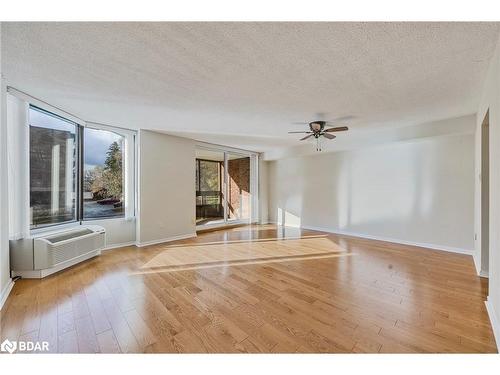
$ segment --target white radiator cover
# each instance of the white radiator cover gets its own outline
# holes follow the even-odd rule
[[[100,255],[102,250],[105,246],[106,241],[104,228],[96,225],[85,225],[63,230],[53,231],[37,234],[27,239],[11,241],[10,246],[11,271],[12,277],[19,276],[25,278],[42,278],[93,257]]]
[[[49,268],[82,256],[89,253],[102,249],[105,245],[105,232],[103,227],[87,227],[66,231],[48,236],[42,237],[34,238],[34,269],[39,270]]]

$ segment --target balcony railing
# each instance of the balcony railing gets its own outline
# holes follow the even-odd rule
[[[223,195],[221,191],[215,191],[196,191],[196,215],[197,219],[208,218],[224,218]]]

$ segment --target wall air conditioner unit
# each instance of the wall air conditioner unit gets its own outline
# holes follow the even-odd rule
[[[105,245],[105,229],[99,226],[91,225],[85,225],[70,229],[42,233],[35,235],[28,239],[14,240],[10,240],[10,261],[12,277],[19,276],[26,278],[42,278],[100,254]]]

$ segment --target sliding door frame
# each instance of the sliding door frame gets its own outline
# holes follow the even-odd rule
[[[258,186],[258,170],[259,154],[251,151],[202,142],[197,142],[194,149],[201,149],[216,152],[222,152],[224,155],[224,174],[222,181],[223,205],[224,216],[223,220],[210,224],[196,225],[196,230],[200,230],[220,227],[224,227],[229,225],[248,224],[254,223],[258,221],[258,193],[259,195]],[[250,211],[250,217],[247,219],[229,219],[228,210],[229,175],[228,168],[228,154],[236,154],[250,158],[250,202],[251,206]],[[196,196],[192,198],[196,200]],[[197,158],[195,157],[195,163]]]

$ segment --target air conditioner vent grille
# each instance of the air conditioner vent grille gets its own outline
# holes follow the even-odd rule
[[[97,243],[98,237],[90,237],[81,239],[68,243],[53,246],[49,247],[48,256],[54,266],[55,265],[62,262],[79,256],[85,254],[98,248]]]
[[[87,228],[76,230],[75,230],[62,233],[63,234],[53,235],[55,236],[45,237],[47,238],[45,239],[54,244],[63,241],[70,239],[72,239],[93,233],[93,231]]]

